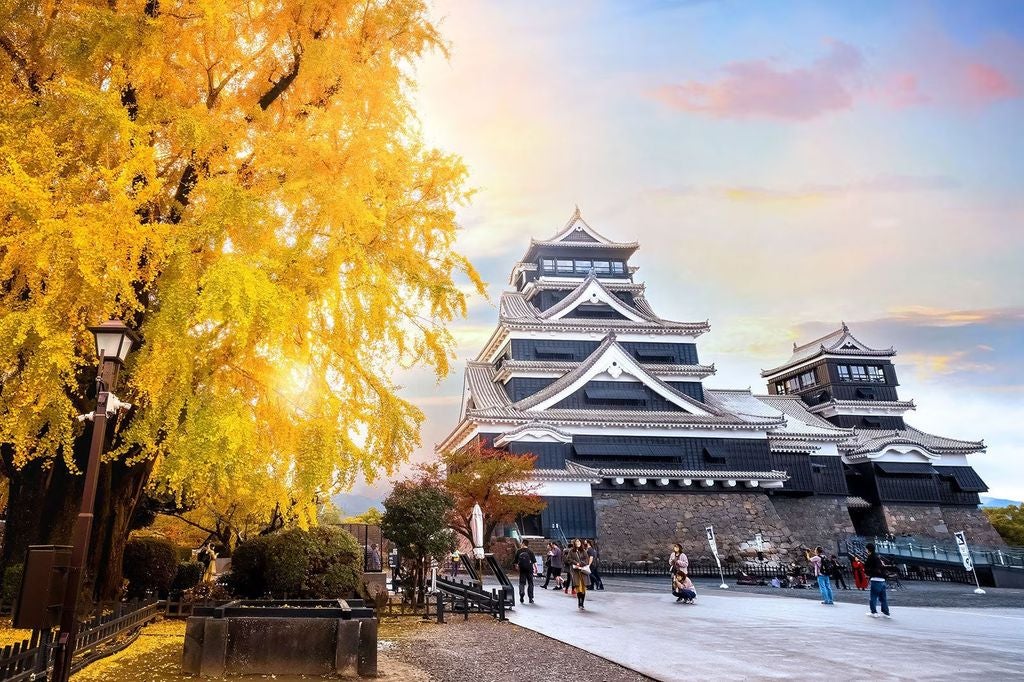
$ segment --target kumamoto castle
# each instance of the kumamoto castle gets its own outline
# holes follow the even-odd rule
[[[986,485],[970,465],[968,455],[985,451],[984,442],[949,438],[916,430],[903,417],[915,404],[898,396],[894,349],[868,346],[844,324],[832,333],[793,348],[790,357],[762,373],[768,394],[704,388],[703,382],[716,368],[699,360],[696,341],[709,330],[709,323],[663,320],[650,306],[630,260],[639,244],[612,241],[589,227],[577,210],[565,227],[548,240],[533,240],[509,277],[512,289],[501,294],[499,324],[476,359],[467,365],[460,421],[438,450],[480,445],[538,456],[533,478],[548,507],[538,516],[519,520],[520,532],[531,536],[597,538],[607,559],[624,560],[663,555],[675,540],[696,556],[707,552],[703,527],[714,523],[722,553],[743,559],[756,556],[755,535],[760,534],[767,559],[791,559],[801,544],[824,544],[845,533],[868,535],[905,534],[950,540],[952,532],[964,529],[973,543],[1004,545],[977,506]]]

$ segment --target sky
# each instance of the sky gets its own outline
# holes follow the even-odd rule
[[[427,143],[462,156],[469,170],[474,199],[459,211],[459,247],[489,283],[489,296],[471,298],[468,318],[451,326],[458,344],[455,374],[440,381],[423,371],[401,375],[402,394],[424,410],[423,445],[412,460],[424,461],[457,421],[464,363],[478,352],[497,323],[497,298],[531,237],[548,237],[564,225],[578,204],[589,225],[610,238],[642,244],[633,260],[654,309],[668,320],[710,320],[712,331],[698,340],[700,359],[719,368],[706,387],[766,389],[758,370],[782,364],[793,347],[846,323],[861,341],[877,347],[895,346],[900,398],[916,400],[907,421],[920,429],[956,438],[985,439],[989,451],[971,458],[995,497],[1024,498],[1024,2],[779,2],[635,0],[628,2],[495,2],[440,0],[432,4],[451,53],[430,55],[416,66],[416,111]],[[379,481],[354,492],[380,497],[389,483]]]

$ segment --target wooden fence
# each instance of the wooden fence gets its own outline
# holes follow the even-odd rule
[[[161,602],[133,602],[118,604],[113,610],[97,616],[80,626],[76,640],[75,657],[71,670],[72,674],[81,670],[91,663],[124,649],[136,640],[142,627],[165,613],[165,604]],[[6,646],[0,653],[0,682],[42,681],[47,679],[55,657],[55,630],[38,630],[33,632],[31,637],[15,644]]]

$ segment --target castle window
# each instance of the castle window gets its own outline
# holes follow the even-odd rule
[[[624,263],[620,262],[611,262],[612,274],[624,274],[625,269],[624,268]]]
[[[775,389],[776,387],[776,394],[783,395],[787,394],[785,383],[780,381],[781,382],[776,382]]]
[[[584,274],[589,273],[592,267],[592,261],[588,260],[576,260],[575,265],[577,272],[584,273]]]
[[[557,272],[567,274],[571,274],[574,269],[574,260],[563,260],[559,259],[557,262]]]
[[[879,366],[867,366],[866,368],[869,381],[883,383],[885,379],[883,368]]]
[[[799,377],[794,377],[786,380],[786,392],[789,393],[798,392],[800,389]]]
[[[838,365],[837,368],[840,380],[845,381],[849,381],[851,378],[850,367],[847,365]]]
[[[542,270],[552,272],[555,270],[555,260],[546,258],[542,260]]]
[[[593,266],[596,274],[601,275],[605,275],[609,274],[611,270],[611,264],[607,261],[594,261]]]
[[[804,373],[799,376],[800,384],[802,388],[805,388],[813,386],[817,383],[816,379],[816,375],[814,369]]]

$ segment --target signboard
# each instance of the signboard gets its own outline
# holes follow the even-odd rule
[[[761,533],[757,533],[755,536],[755,543],[756,551],[764,553],[764,546],[763,537]]]
[[[960,532],[955,532],[954,535],[957,543],[957,547],[961,555],[963,563],[965,569],[969,571],[973,570],[973,564],[963,531]]]
[[[544,566],[544,556],[535,556],[535,575],[543,577],[545,575]]]
[[[709,544],[712,552],[716,560],[716,562],[720,563],[715,535],[714,531],[713,526],[707,526],[706,529],[706,533]]]

